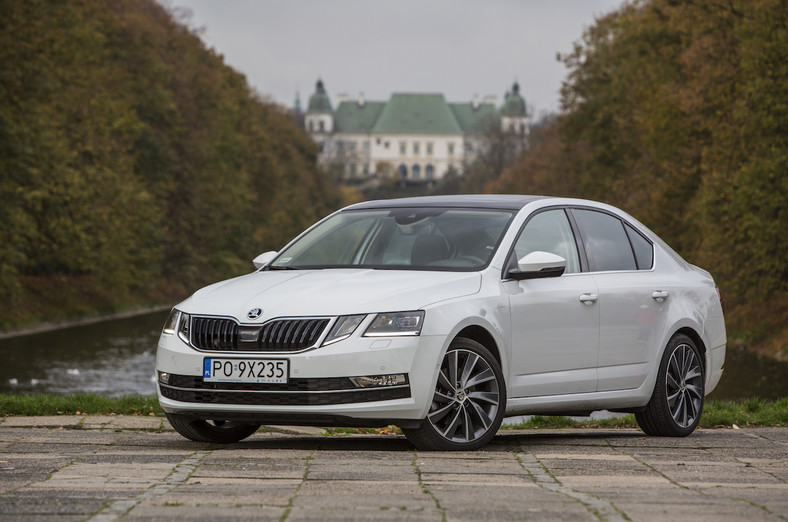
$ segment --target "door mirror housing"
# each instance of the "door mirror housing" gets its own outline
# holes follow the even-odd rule
[[[267,265],[277,256],[278,252],[276,251],[268,251],[261,254],[256,257],[252,262],[256,269],[259,269]]]
[[[557,277],[561,276],[564,272],[566,267],[566,260],[562,257],[555,254],[542,251],[535,251],[528,254],[519,260],[517,268],[508,272],[507,277],[517,280]]]

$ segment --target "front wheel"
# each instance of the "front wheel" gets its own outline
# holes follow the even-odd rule
[[[424,450],[474,450],[486,445],[495,435],[502,421],[506,403],[506,392],[502,371],[499,363],[483,345],[470,339],[457,338],[451,344],[441,363],[431,406],[426,418],[420,427],[415,429],[403,429],[403,433],[416,448]]]
[[[246,424],[223,420],[212,420],[208,421],[204,420],[191,418],[176,414],[171,414],[167,413],[166,417],[175,430],[184,437],[193,441],[200,442],[219,443],[224,444],[237,442],[252,435],[259,429],[260,425],[254,424]]]
[[[673,337],[667,346],[661,361],[653,394],[644,411],[636,413],[636,420],[643,431],[648,435],[681,437],[689,435],[696,429],[702,413],[704,398],[704,370],[699,350],[689,337],[680,334]]]

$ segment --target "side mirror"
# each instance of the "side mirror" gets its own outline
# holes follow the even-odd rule
[[[277,256],[278,252],[274,251],[268,251],[257,256],[252,262],[256,269],[259,269],[267,265]]]
[[[535,251],[528,254],[519,260],[517,269],[509,271],[508,277],[518,280],[542,278],[555,277],[559,277],[564,273],[566,266],[566,260],[562,257],[555,254],[541,251]]]

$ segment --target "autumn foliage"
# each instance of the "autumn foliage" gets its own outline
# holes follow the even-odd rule
[[[730,329],[734,339],[749,342],[769,337],[788,347],[788,119],[788,4],[781,0],[709,0],[701,2],[653,0],[627,5],[597,21],[569,53],[561,58],[570,71],[562,89],[563,115],[551,126],[542,130],[533,149],[486,189],[495,192],[538,193],[578,196],[601,200],[625,208],[654,230],[690,261],[710,270],[723,290]]]
[[[25,0],[0,2],[0,280],[0,329],[52,317],[80,307],[94,312],[149,302],[166,302],[205,283],[252,269],[249,259],[266,250],[277,249],[300,230],[340,204],[339,190],[324,182],[315,167],[315,146],[280,107],[263,101],[250,89],[244,77],[224,64],[222,57],[204,47],[199,38],[154,0],[66,1]]]

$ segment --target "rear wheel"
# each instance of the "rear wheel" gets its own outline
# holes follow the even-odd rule
[[[420,450],[474,450],[487,444],[494,436],[500,426],[505,409],[506,394],[503,376],[500,365],[488,350],[478,342],[464,338],[457,338],[452,343],[442,361],[430,409],[420,428],[402,430],[410,442]]]
[[[635,414],[639,425],[646,434],[657,436],[687,436],[695,430],[701,417],[704,400],[704,371],[699,350],[693,341],[682,333],[673,337],[667,346],[661,361],[653,394],[644,411]]]
[[[166,414],[168,420],[175,430],[184,437],[197,442],[224,443],[222,444],[238,442],[254,434],[259,429],[260,425],[254,424],[246,424],[223,420],[203,420],[186,417],[180,414]]]

